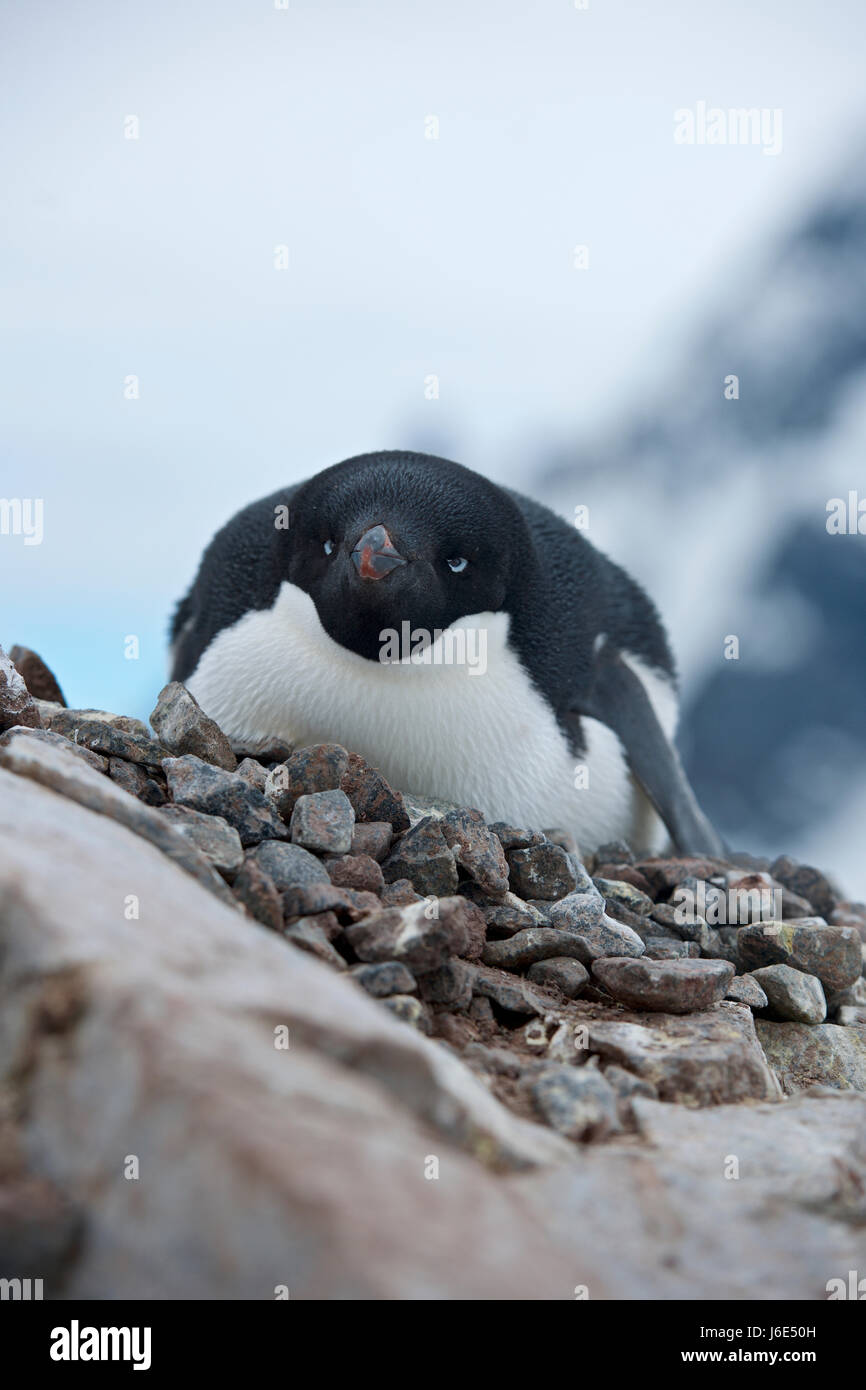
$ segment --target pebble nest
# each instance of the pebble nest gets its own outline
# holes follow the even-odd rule
[[[844,900],[821,871],[783,856],[771,862],[736,852],[726,859],[647,856],[619,841],[585,855],[565,830],[487,823],[481,812],[400,792],[360,755],[337,744],[252,750],[236,749],[180,683],[164,688],[148,725],[103,711],[67,709],[55,677],[34,652],[16,647],[0,660],[0,747],[23,735],[63,748],[165,820],[167,853],[180,837],[196,850],[197,877],[239,910],[344,976],[403,1022],[456,1052],[505,1105],[579,1142],[598,1142],[631,1129],[630,1101],[640,1095],[692,1106],[778,1099],[786,1088],[784,1067],[809,1066],[805,1079],[860,1089],[866,1058],[849,1062],[841,1032],[866,1045],[866,907]],[[740,897],[738,922],[677,910],[677,902],[729,902],[731,890]]]

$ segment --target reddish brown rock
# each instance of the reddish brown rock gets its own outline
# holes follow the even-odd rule
[[[408,829],[410,823],[401,794],[393,790],[379,771],[366,762],[359,754],[351,753],[339,784],[348,797],[354,809],[357,820],[363,822],[388,822],[397,834]]]
[[[281,900],[271,877],[255,859],[248,856],[235,878],[232,887],[233,892],[238,901],[252,917],[264,925],[278,931],[283,929],[283,917]]]
[[[345,854],[350,850],[354,823],[354,811],[345,793],[337,788],[305,795],[298,798],[293,809],[290,825],[290,834],[292,842],[308,849],[323,853]]]
[[[393,837],[393,829],[389,822],[356,822],[353,831],[351,854],[356,855],[367,855],[380,863],[387,855],[390,849]]]
[[[382,905],[387,907],[406,906],[423,900],[421,895],[417,893],[409,879],[398,879],[384,887],[379,894]]]
[[[380,894],[385,886],[384,879],[380,865],[370,856],[362,854],[350,854],[327,860],[325,866],[332,883],[338,886]]]
[[[24,681],[28,691],[35,700],[42,700],[65,707],[67,703],[60,686],[51,670],[37,653],[26,647],[15,645],[10,649],[9,657]]]
[[[703,1012],[723,999],[734,977],[735,967],[727,961],[686,959],[662,960],[629,957],[619,958],[596,959],[592,965],[593,976],[620,1002],[628,1007],[655,1012],[677,1014]]]
[[[286,761],[272,768],[267,777],[266,793],[285,822],[289,823],[297,800],[301,796],[339,788],[349,760],[347,749],[338,744],[319,744],[295,750]]]

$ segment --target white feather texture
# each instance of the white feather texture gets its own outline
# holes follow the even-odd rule
[[[508,645],[509,615],[502,613],[469,614],[452,627],[486,631],[486,669],[473,675],[468,665],[383,664],[365,659],[334,642],[322,627],[312,598],[285,581],[271,609],[251,612],[215,637],[186,686],[235,743],[260,748],[279,738],[297,747],[335,741],[367,758],[397,788],[478,808],[487,818],[529,828],[558,827],[572,831],[584,852],[616,837],[650,850],[660,850],[668,839],[663,825],[630,775],[618,737],[598,720],[582,719],[588,748],[578,764],[551,710]],[[644,684],[663,729],[672,738],[677,718],[677,697],[668,679],[629,656],[628,662]]]

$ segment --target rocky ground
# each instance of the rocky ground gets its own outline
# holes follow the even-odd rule
[[[501,1268],[502,1232],[471,1259],[395,1262],[404,1286],[350,1265],[345,1281],[352,1297],[370,1281],[383,1296],[569,1297],[589,1265],[597,1296],[640,1296],[664,1247],[663,1296],[819,1296],[840,1261],[855,1259],[866,1224],[866,906],[846,902],[818,870],[781,858],[771,863],[736,853],[724,860],[645,857],[621,842],[585,856],[562,829],[487,824],[478,810],[427,801],[393,788],[360,755],[337,744],[255,751],[234,748],[181,684],[164,688],[149,721],[65,706],[57,680],[34,653],[16,647],[0,660],[0,775],[9,813],[2,841],[10,852],[2,915],[12,947],[4,988],[19,1000],[5,1058],[15,1097],[5,1168],[13,1191],[34,1191],[34,1219],[12,1223],[12,1249],[31,1250],[34,1229],[48,1229],[58,1271],[88,1288],[105,1267],[81,1262],[83,1233],[112,1222],[86,1194],[88,1161],[56,1153],[62,1113],[51,1040],[68,1027],[88,1031],[80,991],[118,1013],[110,973],[148,980],[147,951],[161,960],[153,995],[169,1016],[157,1047],[195,1048],[174,1011],[184,988],[244,956],[229,1017],[201,1026],[213,1045],[212,1069],[230,1056],[237,1015],[273,1011],[273,982],[285,981],[287,1026],[302,1036],[312,1091],[328,1106],[347,1084],[346,1069],[372,1079],[402,1111],[379,1124],[396,1136],[411,1111],[424,1161],[437,1157],[434,1132],[459,1152],[462,1177],[455,1239],[501,1206],[523,1261],[538,1246],[538,1284],[515,1292]],[[108,849],[106,821],[127,859],[157,852],[167,867],[132,870],[123,896],[125,929],[92,941]],[[164,906],[154,926],[151,884],[167,876],[167,902],[186,878],[195,920],[218,919],[226,936],[185,938],[179,909]],[[435,1216],[427,1171],[423,1194],[401,1199],[436,1245],[457,1209]],[[581,1244],[600,1202],[618,1246],[614,1267]],[[79,1092],[96,1129],[105,1125],[91,1087],[106,1062],[85,1066],[79,1045]],[[308,1093],[283,1140],[304,1149],[321,1118],[306,1112]],[[90,862],[91,897],[64,916],[64,874],[76,882]],[[330,1139],[351,1149],[368,1122],[351,1114],[355,1098]],[[648,1234],[645,1205],[677,1214],[666,1236]],[[723,1224],[740,1240],[737,1271],[719,1263]],[[20,841],[27,821],[59,836],[57,856],[48,845]],[[745,1198],[734,1169],[748,1158],[763,1166]],[[550,1228],[549,1202],[574,1214],[572,1236]],[[392,1197],[376,1188],[369,1219],[388,1225]],[[221,1296],[226,1279],[198,1273],[199,1296]],[[317,1238],[308,1197],[298,1203],[307,1244]],[[677,1174],[643,1180],[660,1153]],[[25,1118],[42,1105],[50,1116],[35,1138]],[[125,1028],[119,1013],[112,1034],[122,1058]],[[787,1141],[800,1145],[800,1163],[777,1151]],[[150,1288],[147,1260],[128,1277]],[[800,1242],[800,1267],[789,1269],[791,1240]],[[367,1042],[348,1040],[356,1017]],[[261,965],[269,984],[246,978]],[[54,879],[61,901],[45,905]],[[180,1063],[173,1085],[190,1085]]]

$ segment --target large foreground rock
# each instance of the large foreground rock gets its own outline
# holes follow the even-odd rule
[[[828,1023],[812,1026],[797,1022],[773,1022],[757,1019],[756,1027],[763,1050],[778,1077],[784,1093],[791,1094],[818,1085],[843,1090],[853,1089],[866,1092],[866,1026],[843,1027]]]
[[[824,1298],[827,1281],[862,1265],[862,1194],[866,1186],[866,1096],[836,1093],[702,1110],[634,1098],[637,1131],[585,1147],[505,1110],[454,1054],[393,1017],[356,985],[222,902],[138,832],[81,801],[82,788],[70,777],[51,790],[19,749],[21,776],[0,767],[0,1070],[7,1100],[0,1112],[0,1240],[4,1277],[42,1277],[47,1298],[271,1298],[284,1285],[293,1298],[574,1299],[576,1289],[594,1298]],[[755,1045],[748,1009],[725,1004],[709,1014],[676,1019],[655,1015],[641,1042],[590,1028],[592,1049],[607,1068],[618,1049],[637,1068],[641,1050],[674,1052],[682,1029],[706,1028],[709,1060],[739,1062]]]

